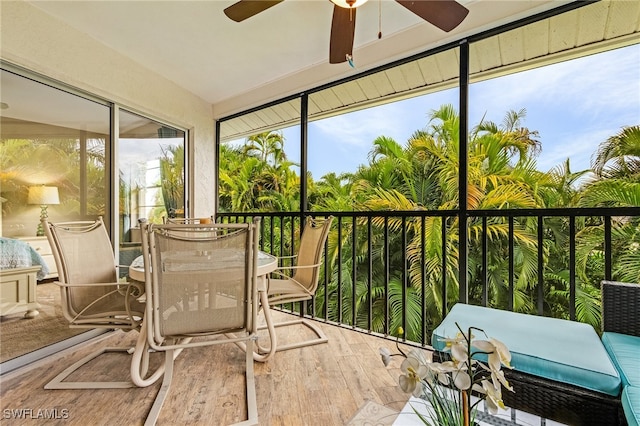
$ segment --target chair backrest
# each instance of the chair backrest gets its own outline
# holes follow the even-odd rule
[[[210,224],[215,222],[213,216],[205,217],[180,218],[170,218],[163,215],[163,223],[166,224]]]
[[[215,222],[213,216],[207,217],[201,217],[195,218],[197,217],[183,218],[170,218],[163,215],[163,224],[180,224],[187,225],[192,224],[190,225],[197,224],[214,224]],[[189,236],[186,232],[183,236]],[[201,232],[203,231],[198,231]]]
[[[150,346],[161,349],[164,339],[236,332],[243,331],[254,332],[258,306],[256,286],[256,276],[258,244],[254,223],[240,224],[172,224],[143,226],[143,250],[145,262],[147,309],[146,314]]]
[[[58,282],[62,284],[62,306],[65,317],[74,324],[89,327],[94,327],[102,325],[126,328],[130,326],[135,327],[140,321],[125,317],[135,316],[139,319],[144,311],[143,305],[135,302],[135,294],[130,294],[126,282],[120,288],[116,284],[118,280],[117,268],[111,242],[102,218],[92,221],[84,221],[52,223],[45,220],[43,225],[55,259],[59,275]],[[100,283],[111,284],[103,286],[91,285]],[[79,284],[91,284],[86,286],[79,286]]]
[[[322,257],[326,240],[333,220],[332,215],[322,220],[313,219],[310,215],[306,220],[304,228],[302,232],[300,243],[296,258],[296,266],[304,268],[296,268],[293,279],[305,286],[310,293],[314,293],[317,288]],[[308,267],[313,265],[318,265],[314,267]]]
[[[602,280],[601,285],[602,313],[602,331],[607,332],[612,332],[640,337],[640,283],[627,283]]]

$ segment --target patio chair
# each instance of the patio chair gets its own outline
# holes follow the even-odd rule
[[[329,342],[327,338],[321,329],[311,321],[302,318],[293,320],[275,323],[271,319],[270,308],[275,305],[311,300],[317,290],[323,251],[333,219],[334,217],[330,216],[323,220],[318,220],[308,217],[301,235],[300,244],[297,254],[290,258],[295,259],[295,264],[291,266],[279,266],[277,270],[272,273],[280,278],[267,277],[267,292],[260,292],[261,307],[264,313],[266,325],[258,329],[269,329],[269,346],[262,346],[257,341],[254,359],[263,362],[268,360],[276,352]],[[276,328],[289,326],[302,325],[310,329],[316,336],[315,338],[280,346],[277,342]],[[288,258],[283,257],[278,260],[280,261]],[[289,271],[290,276],[284,272]]]
[[[165,373],[161,388],[147,417],[145,424],[155,424],[171,385],[176,351],[195,347],[243,342],[249,349],[245,355],[247,420],[238,424],[257,424],[257,407],[252,354],[258,304],[256,282],[257,254],[257,235],[255,223],[239,224],[185,224],[143,225],[143,253],[145,261],[145,283],[147,306],[144,326],[148,343],[153,350],[165,353]],[[192,339],[215,335],[216,339]]]
[[[145,309],[145,305],[136,299],[142,295],[144,287],[140,284],[119,281],[113,249],[102,218],[92,221],[84,221],[57,223],[43,222],[44,229],[52,250],[57,266],[60,279],[54,283],[60,286],[62,311],[71,328],[139,330]],[[83,382],[63,381],[79,368],[105,352],[131,352],[131,348],[106,347],[93,353],[70,366],[45,385],[45,389],[79,389],[126,388],[135,386],[132,381],[94,382]],[[132,369],[138,368],[137,373],[142,377],[147,375],[148,355],[145,351],[139,358],[137,367],[132,364]],[[157,381],[162,374],[161,369],[154,372],[147,379],[147,385]]]

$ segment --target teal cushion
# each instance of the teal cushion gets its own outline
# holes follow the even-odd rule
[[[593,327],[587,324],[560,319],[529,315],[465,304],[458,303],[451,310],[444,320],[434,331],[432,337],[432,346],[438,350],[443,350],[446,344],[439,339],[447,337],[454,337],[458,331],[457,322],[465,332],[471,326],[484,330],[487,336],[501,340],[509,349],[512,356],[512,365],[516,370],[555,381],[573,385],[614,396],[620,395],[621,381],[617,372]],[[476,331],[474,335],[478,338],[483,338],[482,333]]]
[[[630,385],[640,387],[640,358],[638,354],[640,353],[640,337],[610,332],[605,332],[602,336],[602,341],[605,348],[609,354],[614,364],[618,368],[623,386]]]
[[[621,398],[622,405],[626,420],[629,426],[639,426],[640,422],[640,387],[632,386],[626,386],[623,390]]]

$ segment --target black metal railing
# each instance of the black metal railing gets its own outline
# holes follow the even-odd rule
[[[319,288],[314,299],[309,304],[284,306],[284,309],[341,326],[386,337],[395,335],[398,327],[405,329],[404,339],[419,345],[429,345],[432,331],[452,306],[460,300],[479,305],[574,320],[579,319],[577,306],[599,302],[599,281],[613,279],[615,263],[633,243],[624,237],[632,234],[639,238],[640,207],[616,208],[510,210],[472,210],[467,214],[468,262],[468,295],[458,295],[458,211],[442,211],[308,212],[315,217],[335,216],[334,223],[325,250]],[[218,213],[218,222],[245,222],[261,216],[261,249],[277,256],[290,256],[295,253],[303,216],[300,212],[253,213]]]

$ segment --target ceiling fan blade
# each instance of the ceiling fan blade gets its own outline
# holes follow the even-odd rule
[[[463,21],[469,12],[469,10],[454,0],[395,0],[400,4],[418,16],[446,32],[451,31]]]
[[[355,31],[356,9],[354,8],[348,9],[337,6],[334,6],[330,38],[330,58],[329,62],[333,64],[340,63],[347,61],[347,55],[352,55]]]
[[[284,0],[241,0],[224,9],[225,15],[234,21],[240,22],[257,14],[283,1]]]

